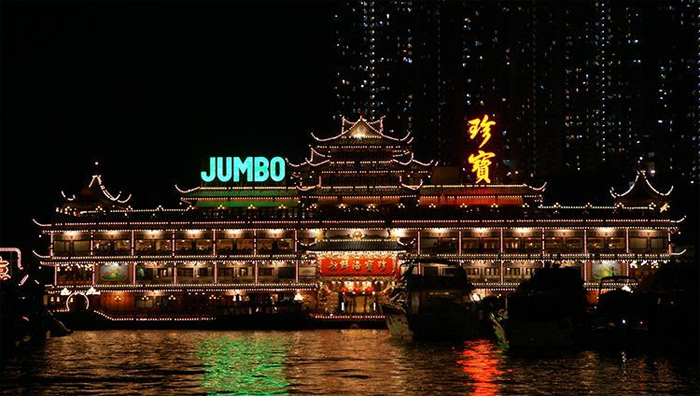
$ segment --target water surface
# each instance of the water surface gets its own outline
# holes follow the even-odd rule
[[[4,363],[0,376],[2,393],[60,395],[83,394],[207,394],[252,395],[320,394],[389,395],[463,394],[486,395],[514,394],[557,395],[594,394],[599,395],[700,394],[699,368],[696,361],[642,353],[581,351],[522,355],[502,350],[489,341],[471,341],[456,343],[401,343],[391,339],[387,330],[346,330],[217,332],[207,331],[81,331],[66,337],[50,339],[42,346],[33,347],[26,356],[11,358]]]

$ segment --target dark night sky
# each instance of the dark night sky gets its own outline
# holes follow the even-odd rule
[[[115,193],[121,190],[133,194],[132,203],[135,207],[177,206],[174,183],[186,188],[196,185],[202,159],[211,155],[281,155],[296,159],[305,154],[310,131],[329,134],[332,86],[330,6],[324,3],[239,3],[217,2],[201,4],[152,2],[148,3],[99,2],[91,3],[2,3],[0,173],[0,246],[18,246],[24,249],[44,249],[30,218],[48,222],[63,189],[67,194],[77,193],[92,173],[94,160],[99,160],[105,184]]]

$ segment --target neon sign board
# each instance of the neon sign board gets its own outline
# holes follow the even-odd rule
[[[238,182],[244,178],[248,182],[264,182],[270,179],[276,182],[284,181],[285,175],[285,162],[283,158],[279,157],[274,157],[269,160],[264,157],[210,157],[209,162],[209,171],[201,171],[201,180],[207,183],[217,180],[221,182],[227,182],[231,181]]]
[[[481,149],[489,140],[491,136],[490,128],[497,123],[494,121],[489,121],[488,115],[485,115],[481,118],[476,118],[468,121],[469,127],[468,131],[470,140],[474,140],[479,135],[481,142],[478,148],[478,153],[469,154],[468,161],[472,166],[472,172],[476,174],[477,179],[475,185],[481,182],[490,183],[489,170],[492,163],[491,158],[495,158],[495,153]]]
[[[391,276],[394,272],[394,259],[390,257],[324,257],[320,259],[320,275],[325,276]]]

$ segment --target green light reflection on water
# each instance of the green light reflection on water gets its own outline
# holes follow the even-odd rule
[[[269,333],[249,333],[219,334],[213,333],[204,340],[197,351],[197,355],[204,365],[206,373],[202,379],[202,385],[209,394],[223,393],[237,395],[281,395],[288,394],[287,387],[292,384],[285,377],[283,364],[287,358],[289,347],[282,339],[273,336]]]

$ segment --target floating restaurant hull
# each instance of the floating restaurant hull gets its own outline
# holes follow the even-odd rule
[[[577,268],[590,289],[602,276],[634,274],[639,279],[673,257],[671,237],[678,229],[680,221],[668,218],[667,195],[654,189],[641,172],[630,189],[621,195],[612,190],[610,203],[581,206],[543,205],[544,186],[537,188],[522,184],[498,185],[480,162],[480,184],[432,184],[435,164],[414,159],[410,136],[394,137],[383,132],[383,119],[371,122],[362,118],[354,122],[343,120],[340,135],[324,138],[314,137],[309,156],[301,164],[275,162],[275,175],[286,174],[287,180],[233,185],[213,181],[191,189],[178,189],[186,208],[133,209],[129,204],[130,198],[108,192],[98,171],[78,195],[65,195],[50,222],[36,224],[50,242],[36,255],[43,266],[52,268],[55,276],[46,296],[46,305],[56,313],[85,311],[108,322],[137,322],[210,321],[225,315],[277,314],[294,305],[318,322],[355,321],[383,321],[379,306],[396,285],[402,261],[418,258],[439,258],[459,261],[480,295],[508,293],[537,269],[551,262]],[[211,168],[202,170],[203,178],[211,178]],[[418,273],[427,273],[433,269],[418,267]]]

